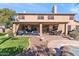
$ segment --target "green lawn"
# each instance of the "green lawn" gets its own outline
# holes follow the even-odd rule
[[[29,43],[28,43],[28,40],[29,38],[26,37],[17,37],[17,38],[13,38],[14,39],[6,37],[6,38],[1,38],[0,41],[2,43],[0,44],[0,54],[1,56],[8,56],[9,55],[9,56],[12,56],[17,54],[23,51],[24,49],[27,48]],[[7,38],[8,38],[8,39]],[[7,39],[7,40],[6,39]]]
[[[0,45],[4,42],[8,40],[10,38],[6,36],[0,36]]]
[[[7,34],[8,33],[0,33],[0,36],[3,36]]]

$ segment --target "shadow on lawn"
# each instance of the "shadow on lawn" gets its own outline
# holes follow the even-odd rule
[[[13,56],[23,51],[23,48],[19,46],[20,47],[16,47],[4,48],[0,48],[0,56]]]
[[[0,42],[0,45],[6,41],[10,39],[10,37],[6,38],[3,38],[3,40],[4,41]]]

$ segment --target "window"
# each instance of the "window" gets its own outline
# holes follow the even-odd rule
[[[54,16],[48,16],[48,19],[54,19]]]
[[[73,20],[74,18],[74,16],[70,16],[69,19],[69,20]]]
[[[23,15],[19,15],[18,18],[21,19],[25,19],[25,16]]]
[[[44,19],[44,16],[38,16],[38,19]]]

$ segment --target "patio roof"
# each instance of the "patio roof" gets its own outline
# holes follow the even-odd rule
[[[24,13],[16,13],[19,15],[76,15],[76,13],[37,13],[28,12]]]
[[[11,23],[60,23],[65,24],[69,22],[67,21],[48,21],[50,22],[46,21],[37,21],[39,22],[35,21],[26,21],[28,22],[24,21],[26,22],[22,21],[14,21]]]

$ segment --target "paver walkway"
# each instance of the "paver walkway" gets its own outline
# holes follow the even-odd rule
[[[38,37],[30,37],[29,46],[28,48],[31,48],[36,46],[45,45],[45,42],[41,41],[42,40]]]
[[[72,46],[76,46],[79,47],[79,41],[74,40],[70,40],[67,38],[63,38],[62,36],[58,36],[54,35],[53,36],[49,35],[45,35],[41,37],[41,39],[46,40],[48,41],[48,45],[46,45],[50,48],[60,48],[62,46],[67,45],[70,46],[68,45]]]
[[[61,48],[59,47],[67,45],[70,46],[74,46],[79,47],[79,41],[72,40],[68,40],[65,39],[61,40],[52,40],[48,43],[48,47],[51,48]]]
[[[61,40],[59,39],[64,40],[62,39],[70,40],[66,38],[63,38],[62,36],[50,35],[46,35],[42,36],[39,38],[50,41],[51,40]]]
[[[64,38],[61,36],[47,36],[49,37],[45,37],[45,39],[49,40],[48,45],[46,45],[50,48],[61,48],[59,47],[67,45],[70,46],[75,46],[79,47],[79,41],[75,40],[70,40],[66,38]],[[44,37],[43,36],[43,38],[44,38]]]
[[[50,48],[60,48],[60,47],[65,45],[78,46],[79,48],[79,41],[74,40],[70,40],[66,38],[64,38],[61,36],[56,36],[52,35],[54,36],[48,35],[44,35],[40,37],[32,37],[30,43],[30,47],[36,45],[40,46],[38,45],[43,44],[44,46],[45,42],[44,44],[45,41],[49,41],[48,42],[47,46]],[[43,42],[41,41],[39,40],[42,39],[43,41]]]

